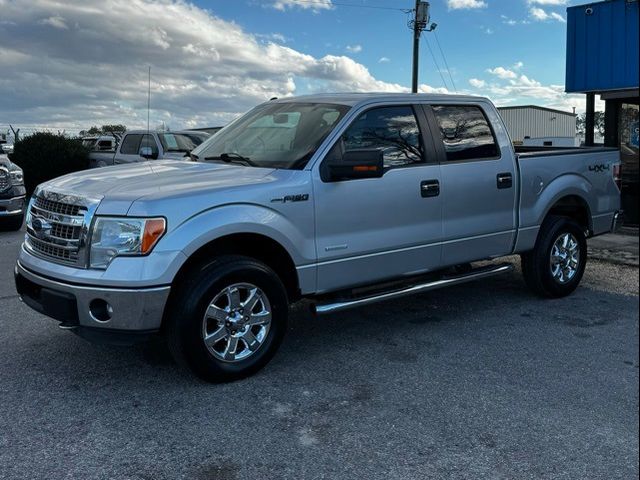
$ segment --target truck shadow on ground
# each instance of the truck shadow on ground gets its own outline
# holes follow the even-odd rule
[[[279,352],[268,366],[253,378],[264,380],[280,375],[314,375],[319,378],[342,366],[356,356],[373,362],[371,369],[380,361],[404,366],[441,355],[443,337],[447,343],[454,342],[462,330],[473,332],[475,327],[513,328],[535,319],[578,330],[576,337],[589,338],[586,328],[604,325],[610,321],[599,315],[596,308],[592,318],[572,313],[582,302],[590,302],[589,289],[582,287],[569,297],[556,300],[540,300],[530,293],[517,270],[506,275],[355,309],[322,317],[313,317],[307,301],[300,302],[292,307],[288,332]],[[139,377],[154,382],[169,382],[176,385],[203,384],[175,364],[161,338],[148,343],[132,347],[118,347],[93,345],[66,332],[60,332],[47,328],[52,337],[45,341],[39,341],[23,352],[26,361],[38,370],[53,370],[60,382],[84,383],[107,382],[140,388]],[[595,307],[610,309],[609,300],[601,299]],[[37,350],[37,354],[26,358],[30,350]],[[555,306],[552,313],[548,312],[550,304]],[[84,374],[78,378],[78,369]],[[248,379],[241,382],[257,381]]]

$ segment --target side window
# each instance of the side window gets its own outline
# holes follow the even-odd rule
[[[146,134],[142,136],[142,141],[141,139],[140,147],[151,147],[153,156],[154,155],[158,155],[159,153],[157,143],[152,135],[150,135]],[[135,153],[139,153],[139,150]]]
[[[113,151],[113,142],[109,140],[102,140],[98,142],[97,146],[97,150],[102,151]]]
[[[130,134],[125,136],[122,142],[120,149],[120,154],[128,154],[139,155],[139,148],[142,137],[142,135],[138,134]]]
[[[452,161],[491,158],[499,156],[497,144],[487,120],[481,109],[476,106],[432,106],[435,114],[445,148],[447,160]]]
[[[375,108],[360,115],[348,128],[342,137],[342,148],[346,151],[354,149],[380,149],[384,152],[384,168],[392,168],[424,162],[424,149],[417,121],[413,109],[409,106],[396,106]]]

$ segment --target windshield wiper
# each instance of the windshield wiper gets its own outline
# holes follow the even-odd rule
[[[250,159],[239,154],[234,152],[225,152],[227,153],[222,153],[218,156],[205,157],[204,160],[220,160],[226,163],[236,163],[241,164],[247,166],[256,166]]]

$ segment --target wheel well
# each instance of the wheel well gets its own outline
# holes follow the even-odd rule
[[[551,215],[562,216],[570,218],[577,222],[580,226],[590,233],[592,230],[590,210],[586,202],[580,197],[575,195],[571,195],[562,198],[555,203],[547,213],[547,216]]]
[[[295,301],[300,297],[300,293],[297,274],[294,263],[286,249],[276,241],[264,235],[249,233],[240,233],[220,237],[201,247],[189,257],[187,261],[183,264],[175,278],[173,284],[180,284],[181,280],[194,265],[198,265],[217,256],[230,254],[247,256],[262,262],[271,268],[279,277],[285,286],[290,301]]]

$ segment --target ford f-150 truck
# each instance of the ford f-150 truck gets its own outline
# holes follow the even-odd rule
[[[607,148],[515,151],[501,118],[489,100],[477,97],[397,94],[338,94],[279,99],[257,106],[191,152],[192,162],[158,161],[72,173],[40,185],[28,203],[27,232],[15,270],[16,288],[25,304],[61,322],[61,326],[91,340],[127,343],[157,333],[164,335],[176,360],[209,381],[227,381],[247,376],[265,365],[274,355],[285,333],[290,303],[306,297],[319,315],[511,271],[512,264],[482,261],[520,253],[525,281],[541,297],[559,297],[570,294],[579,285],[587,259],[586,238],[613,230],[619,214],[619,152]]]

